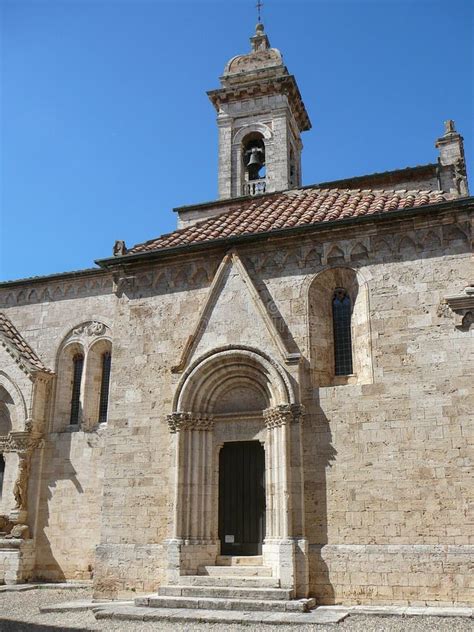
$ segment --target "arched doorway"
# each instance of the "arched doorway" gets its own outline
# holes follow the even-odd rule
[[[184,373],[178,386],[173,404],[174,410],[168,417],[175,459],[174,478],[173,536],[169,542],[169,582],[177,582],[179,574],[194,574],[199,566],[214,564],[217,555],[263,555],[284,585],[295,586],[294,542],[303,538],[301,439],[301,407],[296,403],[291,383],[283,368],[270,358],[257,350],[244,347],[233,347],[214,351],[199,359]]]

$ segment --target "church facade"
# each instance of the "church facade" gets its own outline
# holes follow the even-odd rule
[[[113,255],[89,270],[0,283],[0,582],[92,580],[95,596],[105,598],[156,592],[163,597],[198,597],[219,589],[247,599],[256,588],[294,600],[316,599],[316,603],[441,604],[473,605],[474,518],[472,369],[474,305],[471,248],[473,198],[469,197],[462,138],[450,120],[436,143],[440,157],[434,164],[302,187],[301,134],[312,127],[296,82],[258,24],[249,53],[229,60],[218,88],[207,94],[216,110],[219,133],[219,200],[177,210],[178,230],[131,248],[116,241]]]

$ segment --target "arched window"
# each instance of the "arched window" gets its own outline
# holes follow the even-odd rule
[[[351,316],[352,310],[350,297],[347,291],[342,288],[337,288],[334,293],[332,303],[334,347],[335,376],[349,375],[353,374],[352,344],[351,329]]]
[[[75,354],[72,360],[73,364],[73,374],[71,403],[70,418],[70,424],[76,426],[79,422],[80,404],[81,388],[81,384],[84,361],[84,354]]]
[[[107,351],[102,354],[102,365],[101,384],[99,404],[99,423],[105,423],[107,420],[107,416],[109,393],[110,376],[111,366],[111,355],[110,351]]]
[[[5,467],[5,462],[3,454],[0,454],[0,498],[2,497],[3,491],[3,486]]]

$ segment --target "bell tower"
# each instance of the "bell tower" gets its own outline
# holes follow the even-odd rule
[[[259,22],[254,36],[250,38],[252,52],[234,57],[228,63],[220,80],[222,87],[207,93],[216,110],[219,134],[218,186],[220,199],[248,196],[301,187],[301,132],[309,130],[311,125],[294,76],[289,74],[279,51],[271,47],[263,25]]]

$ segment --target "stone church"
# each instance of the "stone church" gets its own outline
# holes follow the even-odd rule
[[[302,186],[302,136],[312,125],[295,80],[259,23],[251,40],[251,50],[228,61],[218,87],[207,94],[218,115],[218,200],[176,209],[178,230],[130,247],[117,240],[111,258],[101,259],[90,269],[0,283],[0,582],[92,580],[95,597],[112,598],[135,595],[139,604],[224,608],[306,610],[315,604],[474,604],[474,515],[472,385],[474,294],[471,260],[471,222],[474,198],[469,197],[462,138],[450,120],[436,143],[438,160],[420,166],[306,186]]]

